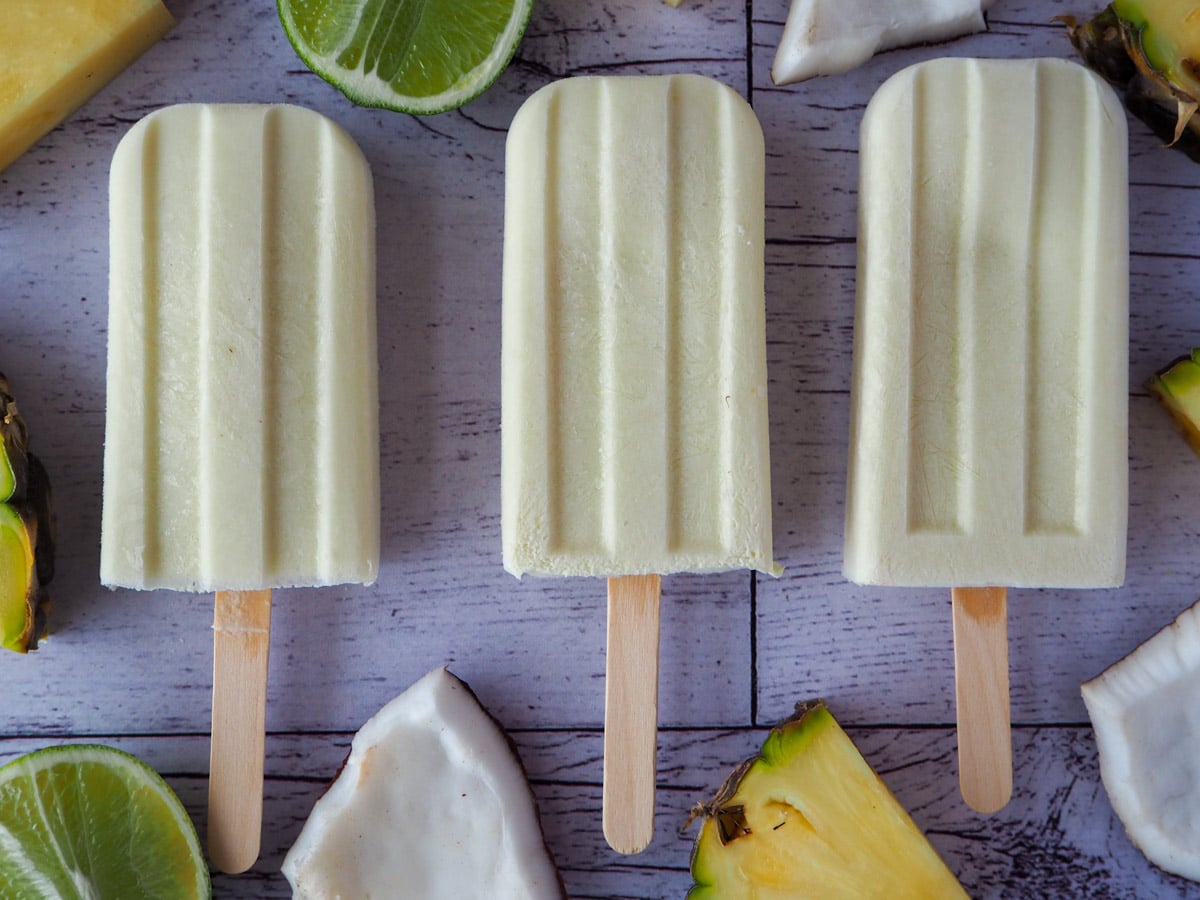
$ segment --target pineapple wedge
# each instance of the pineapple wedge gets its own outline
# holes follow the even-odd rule
[[[1200,456],[1200,349],[1194,349],[1190,356],[1180,358],[1158,373],[1146,385],[1161,401],[1193,450]]]
[[[1200,104],[1200,16],[1192,0],[1116,0],[1083,26],[1072,16],[1055,17],[1066,24],[1070,39],[1087,65],[1123,91],[1126,105],[1161,138],[1187,153],[1194,160],[1200,163],[1200,118],[1195,115]]]
[[[28,451],[28,429],[10,392],[7,380],[0,373],[0,647],[22,653],[35,648],[40,637],[45,634],[50,601],[45,586],[53,577],[55,520],[52,511],[48,477],[40,461]]]
[[[693,885],[686,900],[759,900],[857,898],[932,900],[967,897],[964,890],[902,807],[858,751],[821,700],[797,706],[796,715],[772,729],[758,756],[739,764],[713,800],[698,806],[691,816],[705,819],[692,856]]]

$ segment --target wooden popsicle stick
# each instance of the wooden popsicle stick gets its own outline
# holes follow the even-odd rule
[[[271,590],[257,591],[225,591],[216,593],[214,624],[214,670],[207,840],[209,856],[217,870],[232,874],[244,872],[257,861],[261,842],[266,700],[271,604]]]
[[[1012,748],[1010,718],[1006,591],[1004,587],[952,588],[953,623],[956,679],[957,729],[960,790],[967,805],[979,813],[989,814],[998,811],[1008,803],[1012,790]]]
[[[608,611],[602,817],[604,834],[610,846],[619,853],[632,854],[643,852],[653,837],[656,769],[659,638],[661,575],[612,577],[608,579]]]

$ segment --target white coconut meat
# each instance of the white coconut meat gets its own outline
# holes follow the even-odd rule
[[[943,41],[985,29],[984,12],[991,0],[803,0],[793,0],[772,68],[772,80],[778,85],[793,83],[820,75],[843,73],[863,64],[877,52],[910,45]]]
[[[563,898],[565,894],[543,838],[533,797],[518,758],[504,733],[464,683],[443,668],[429,673],[372,717],[356,735],[342,771],[316,806],[281,867],[297,898],[319,900],[420,897],[424,900],[486,898]]]
[[[1082,686],[1082,695],[1095,731],[1103,785],[1131,840],[1154,864],[1167,871],[1200,882],[1200,707],[1195,700],[1200,694],[1200,602],[1115,665]]]

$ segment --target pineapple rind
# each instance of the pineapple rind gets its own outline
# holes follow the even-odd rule
[[[931,899],[966,897],[965,892],[902,807],[870,767],[824,705],[816,704],[771,731],[757,757],[703,809],[705,820],[693,854],[692,872],[695,883],[687,900],[859,897]],[[748,833],[720,836],[720,813],[739,808]]]

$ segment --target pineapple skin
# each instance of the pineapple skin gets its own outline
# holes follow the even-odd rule
[[[691,868],[694,884],[686,900],[877,898],[881,900],[936,900],[968,897],[964,890],[880,778],[873,771],[821,700],[797,706],[797,714],[771,730],[758,756],[739,764],[712,800],[698,805],[692,815],[705,819],[693,851]]]
[[[1195,115],[1200,101],[1200,83],[1197,79],[1199,63],[1193,56],[1192,50],[1200,57],[1200,22],[1170,22],[1173,6],[1160,0],[1118,0],[1082,26],[1074,16],[1055,17],[1066,25],[1068,36],[1085,63],[1121,91],[1127,108],[1149,126],[1160,139],[1184,152],[1194,161],[1200,162],[1200,117]]]

